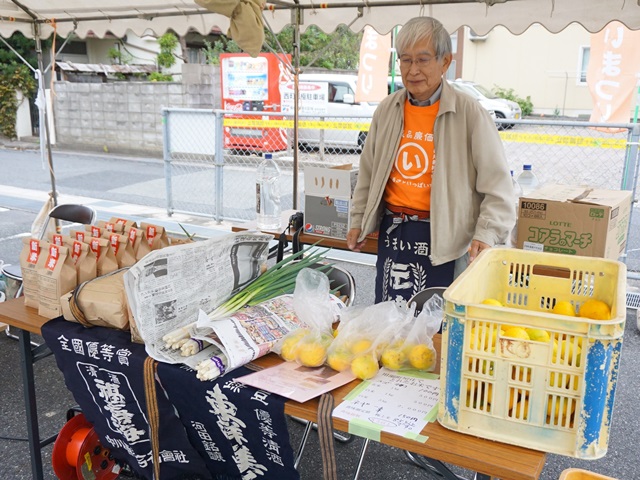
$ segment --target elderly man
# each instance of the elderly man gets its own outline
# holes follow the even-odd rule
[[[443,78],[452,61],[451,37],[438,20],[419,16],[404,25],[396,39],[401,75],[405,88],[385,98],[374,113],[370,130],[362,152],[358,180],[355,188],[347,243],[350,249],[359,251],[370,233],[379,231],[376,288],[376,302],[402,298],[406,300],[422,289],[435,286],[446,287],[482,250],[504,242],[515,222],[515,202],[510,174],[502,144],[492,119],[476,100],[453,89]]]

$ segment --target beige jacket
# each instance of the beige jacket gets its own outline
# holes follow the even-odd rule
[[[515,197],[504,150],[494,122],[476,100],[455,90],[444,81],[434,129],[434,139],[437,161],[432,180],[431,207],[431,243],[430,259],[435,266],[463,257],[474,238],[491,246],[505,242],[515,222]],[[400,141],[403,129],[406,93],[405,88],[385,98],[374,113],[370,130],[361,155],[359,172],[351,209],[351,227],[363,230],[358,241],[362,241],[366,235],[377,231],[384,209],[383,194]]]

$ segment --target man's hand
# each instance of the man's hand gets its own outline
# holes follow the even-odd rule
[[[470,247],[468,251],[469,253],[469,263],[473,262],[473,261],[477,256],[480,252],[486,249],[491,248],[491,246],[483,242],[477,240],[473,240]]]
[[[347,234],[346,240],[348,248],[353,251],[360,252],[361,248],[365,245],[366,239],[358,243],[357,240],[361,233],[361,229],[355,228],[351,228]]]

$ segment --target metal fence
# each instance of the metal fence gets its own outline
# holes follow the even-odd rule
[[[304,168],[309,165],[335,166],[348,163],[358,168],[360,149],[367,135],[370,118],[356,117],[299,117],[297,159],[294,160],[293,116],[263,112],[231,112],[218,110],[164,109],[164,154],[168,213],[179,212],[211,217],[217,220],[244,221],[255,219],[255,171],[265,152],[271,152],[281,168],[281,209],[304,208]],[[640,126],[633,124],[614,125],[578,122],[535,120],[499,121],[514,126],[500,131],[510,167],[516,176],[525,164],[531,164],[541,183],[553,183],[569,185],[588,185],[596,188],[632,190],[636,199],[639,167],[638,145]],[[640,272],[640,235],[630,235],[627,250],[627,264],[630,270]],[[639,229],[632,208],[631,232]],[[294,202],[294,188],[297,192],[298,201]],[[294,187],[293,177],[297,172],[297,183]]]

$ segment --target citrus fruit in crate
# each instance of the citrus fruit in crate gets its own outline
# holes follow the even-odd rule
[[[556,425],[567,425],[567,415],[571,416],[574,412],[576,403],[575,399],[562,397],[556,397],[554,402],[552,401],[552,397],[549,397],[547,403],[547,411],[546,409],[547,422]]]
[[[358,378],[364,380],[369,379],[373,377],[378,373],[379,369],[378,363],[376,359],[370,354],[364,354],[354,358],[351,364],[351,370],[354,375]]]
[[[530,340],[529,335],[525,329],[521,327],[512,327],[504,331],[503,337],[507,337],[512,338],[523,340]]]
[[[550,342],[550,335],[548,331],[541,329],[529,328],[524,329],[528,335],[530,340],[534,341],[545,342]]]
[[[557,301],[552,310],[552,313],[562,315],[571,316],[575,317],[576,315],[574,307],[569,301]]]
[[[502,302],[492,298],[488,298],[484,300],[483,299],[482,304],[488,305],[499,306],[503,306]]]
[[[491,329],[485,326],[473,326],[470,332],[469,346],[473,350],[485,349],[483,351],[495,351],[495,349],[497,338],[498,330],[497,328]]]
[[[402,368],[405,364],[407,360],[407,356],[401,348],[388,347],[381,353],[381,362],[383,366],[392,370],[398,370]]]
[[[408,354],[409,362],[413,368],[421,370],[427,370],[432,369],[435,365],[435,352],[432,348],[425,344],[418,344],[413,347]]]
[[[611,314],[610,307],[606,303],[599,300],[589,299],[580,306],[579,312],[579,316],[581,317],[599,320],[610,320]]]

